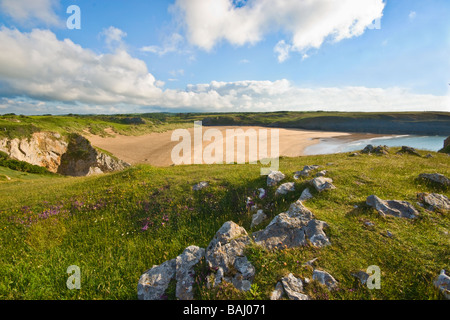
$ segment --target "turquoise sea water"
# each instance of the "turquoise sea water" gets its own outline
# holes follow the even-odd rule
[[[437,151],[443,148],[444,140],[448,137],[444,136],[426,136],[404,135],[398,135],[396,136],[389,136],[351,141],[340,138],[333,138],[321,139],[320,143],[318,144],[307,147],[304,152],[307,155],[329,154],[355,151],[363,149],[366,145],[371,144],[375,146],[381,145],[385,145],[389,147],[396,147],[407,146],[419,149],[431,151]]]

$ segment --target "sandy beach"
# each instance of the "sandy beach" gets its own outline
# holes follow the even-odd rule
[[[153,133],[140,136],[127,136],[116,134],[112,137],[103,137],[95,135],[85,135],[91,142],[93,146],[98,147],[107,151],[119,158],[131,164],[149,164],[155,166],[169,166],[173,164],[171,157],[172,150],[180,141],[171,141],[173,130],[161,133]],[[233,129],[241,129],[245,132],[252,128],[257,133],[259,142],[259,133],[266,129],[269,132],[267,141],[268,153],[271,152],[270,145],[271,139],[270,133],[272,129],[277,129],[279,133],[279,156],[296,157],[304,155],[304,149],[309,146],[319,143],[322,138],[341,138],[347,140],[355,140],[368,138],[376,135],[346,133],[340,132],[327,132],[292,129],[253,127],[222,126],[224,127],[202,127],[203,134],[209,129],[216,129],[220,131],[223,137],[222,141],[202,141],[203,150],[212,142],[225,145],[226,130]],[[192,137],[192,150],[194,150],[194,128],[186,129]],[[246,163],[249,159],[248,157],[249,149],[249,141],[247,138],[246,145]],[[235,153],[239,152],[235,145]]]

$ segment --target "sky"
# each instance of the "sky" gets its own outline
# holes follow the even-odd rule
[[[170,112],[352,111],[372,112],[409,111],[450,111],[450,0],[151,0],[0,0],[0,114],[96,114]]]

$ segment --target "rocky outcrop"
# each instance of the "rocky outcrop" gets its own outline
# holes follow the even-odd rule
[[[323,230],[328,226],[325,222],[314,219],[312,212],[302,205],[301,201],[297,201],[296,203],[292,204],[288,212],[281,213],[275,217],[265,229],[260,231],[254,232],[253,236],[256,244],[260,245],[270,250],[278,248],[292,248],[307,245],[308,241],[315,247],[322,247],[330,244],[329,240]]]
[[[172,259],[163,263],[160,265],[154,266],[149,270],[144,273],[139,279],[137,291],[138,291],[138,300],[162,300],[165,293],[171,281],[175,277],[176,269],[176,259]]]
[[[386,146],[378,146],[368,145],[360,152],[366,154],[370,154],[387,155],[389,152],[389,148]]]
[[[396,153],[400,155],[405,154],[415,155],[416,156],[421,157],[421,156],[414,148],[406,146],[402,146],[400,150]]]
[[[257,213],[252,216],[252,220],[250,228],[252,228],[262,223],[267,217],[267,216],[261,209],[257,211]]]
[[[183,300],[194,300],[194,294],[193,289],[195,272],[193,267],[200,262],[200,259],[204,257],[205,253],[205,249],[194,246],[188,246],[183,252],[183,253],[176,258],[176,295],[178,299]]]
[[[95,174],[122,170],[130,165],[92,147],[89,141],[82,136],[76,134],[72,134],[68,137],[62,137],[59,133],[47,132],[35,132],[29,138],[15,139],[9,139],[5,138],[0,141],[0,150],[6,153],[13,159],[26,162],[47,168],[50,172],[73,176],[85,176]]]
[[[445,270],[441,270],[440,274],[434,282],[435,288],[436,286],[439,290],[447,300],[450,300],[450,277],[445,274]]]
[[[255,269],[247,259],[244,254],[244,249],[251,241],[245,229],[241,227],[232,221],[228,221],[219,229],[214,237],[211,241],[206,250],[206,262],[210,269],[217,271],[215,275],[215,286],[223,281],[232,282],[236,288],[243,290],[249,290],[255,273]]]
[[[203,189],[209,186],[209,183],[204,181],[200,182],[194,185],[192,188],[194,191],[198,191]]]
[[[67,150],[61,157],[61,162],[57,172],[64,175],[75,176],[85,176],[123,170],[130,165],[118,159],[99,151],[93,147],[87,139],[82,136],[73,133],[69,138],[69,142]]]
[[[269,187],[277,185],[279,182],[285,178],[285,176],[282,172],[278,171],[271,171],[267,177],[267,186],[269,186]]]
[[[306,201],[313,198],[313,196],[310,191],[309,188],[305,188],[307,189],[304,189],[299,199],[301,201]]]
[[[385,201],[374,195],[370,195],[366,200],[366,204],[376,209],[380,215],[384,216],[389,215],[396,217],[399,217],[413,219],[418,217],[419,213],[410,203],[405,201],[391,200]]]
[[[296,278],[291,272],[290,274],[282,279],[281,282],[283,286],[284,290],[288,296],[290,300],[310,300],[310,297],[303,293],[303,283],[301,279],[300,278]]]
[[[310,175],[313,171],[318,169],[320,167],[317,165],[307,165],[300,171],[298,171],[294,173],[296,175],[293,177],[306,177]]]
[[[288,192],[292,192],[295,191],[295,186],[293,182],[289,182],[283,184],[278,187],[275,193],[276,196],[280,195],[284,195],[288,193]]]
[[[419,178],[436,183],[440,184],[444,186],[450,186],[450,179],[443,175],[439,173],[428,174],[424,173],[419,175]]]
[[[0,140],[0,151],[7,153],[10,158],[21,161],[24,161],[34,165],[45,167],[51,172],[57,172],[61,162],[61,157],[67,152],[68,146],[68,142],[64,139],[63,139],[59,133],[45,132],[35,132],[28,138],[24,138],[20,139],[16,138],[11,140],[6,138]]]
[[[320,270],[314,270],[312,278],[313,278],[313,280],[317,281],[323,285],[324,285],[330,290],[334,290],[338,288],[338,283],[336,279],[328,273],[324,271]]]
[[[446,196],[441,194],[433,193],[419,193],[418,195],[417,193],[418,200],[423,203],[428,207],[428,209],[433,211],[437,209],[438,210],[442,210],[446,211],[450,210],[450,199]]]
[[[320,177],[314,178],[311,182],[311,183],[315,189],[319,192],[322,192],[326,190],[336,189],[337,188],[333,185],[333,181],[331,178],[327,178],[322,176]]]

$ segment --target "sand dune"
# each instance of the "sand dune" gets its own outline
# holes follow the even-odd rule
[[[94,135],[86,135],[93,145],[109,152],[121,159],[131,164],[150,164],[156,166],[169,166],[173,164],[171,157],[172,150],[180,141],[171,141],[173,131],[169,131],[162,133],[153,133],[140,136],[132,136],[116,135],[113,137],[102,137]],[[283,129],[279,129],[279,152],[280,156],[295,157],[304,155],[303,152],[306,147],[318,143],[320,138],[341,137],[350,139],[355,136],[354,134],[339,132],[329,132],[311,131],[296,129]],[[254,129],[258,135],[264,129],[269,131],[275,128],[251,127],[242,127],[224,126],[222,127],[202,127],[202,133],[211,128],[220,130],[225,141],[226,129],[241,129],[245,132],[250,129]],[[192,139],[192,148],[194,148],[194,128],[188,129]],[[249,148],[247,139],[246,156],[246,163],[248,159]],[[202,142],[203,151],[211,142]],[[268,152],[270,155],[270,132],[268,142]],[[192,153],[192,160],[194,156]]]

